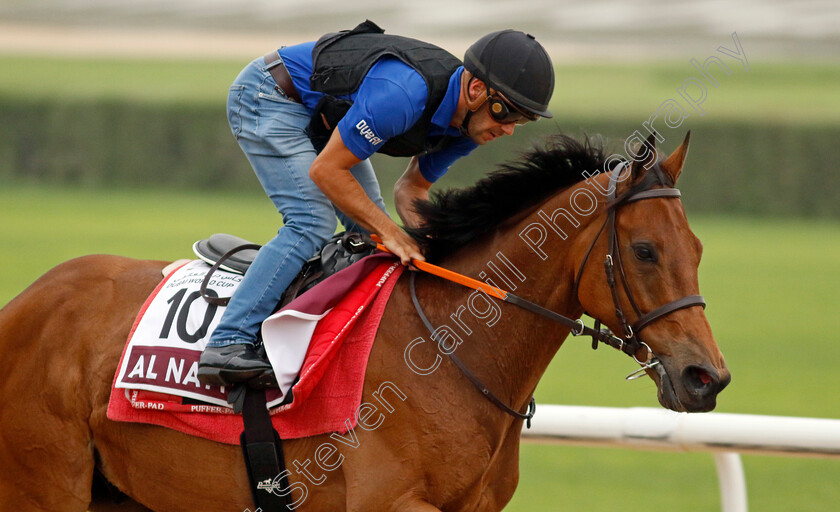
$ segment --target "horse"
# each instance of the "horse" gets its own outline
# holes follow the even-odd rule
[[[368,362],[362,400],[379,408],[362,418],[361,427],[347,433],[283,441],[293,506],[302,511],[499,511],[509,502],[517,485],[520,435],[537,382],[568,335],[584,332],[584,312],[619,335],[595,334],[596,341],[619,340],[615,345],[645,365],[639,370],[654,380],[661,405],[677,411],[709,411],[731,377],[697,296],[701,244],[690,229],[674,185],[682,171],[689,144],[688,136],[671,155],[661,159],[651,136],[632,158],[607,157],[601,145],[557,134],[467,189],[442,192],[417,207],[427,222],[412,233],[422,243],[431,262],[513,292],[548,312],[574,321],[569,325],[427,274],[403,272],[390,295]],[[6,510],[68,512],[111,510],[111,502],[92,492],[92,481],[99,474],[129,499],[113,510],[240,512],[253,506],[241,448],[193,437],[157,426],[109,421],[106,414],[110,388],[129,330],[141,305],[159,282],[165,262],[93,254],[62,263],[42,276],[0,311],[0,353],[7,369],[0,383],[0,468],[0,500]],[[454,354],[488,392],[478,392],[447,354]],[[424,318],[438,331],[430,338]]]

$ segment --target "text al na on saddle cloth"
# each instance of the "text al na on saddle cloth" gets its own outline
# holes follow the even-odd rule
[[[360,399],[366,361],[381,314],[402,267],[386,254],[369,257],[348,269],[332,276],[268,319],[265,338],[270,354],[279,353],[283,366],[274,367],[285,391],[294,385],[294,402],[279,407],[285,396],[280,390],[270,390],[267,401],[274,415],[275,426],[287,439],[341,428]],[[203,277],[208,267],[202,262],[191,262],[164,279],[145,304],[133,328],[116,376],[108,413],[109,418],[118,421],[136,421],[161,425],[204,437],[235,444],[242,421],[229,417],[237,424],[219,434],[212,433],[218,426],[210,425],[223,415],[195,413],[233,413],[226,401],[227,391],[217,387],[200,385],[195,377],[198,358],[205,339],[184,340],[182,335],[195,336],[212,328],[212,308],[194,295],[196,289],[183,291],[183,287],[193,285]],[[307,398],[316,403],[345,403],[326,418],[311,422],[304,430],[292,420],[308,407]],[[333,396],[338,383],[345,383],[340,400]],[[151,340],[165,331],[172,338],[162,342]],[[295,347],[300,356],[291,364],[289,347]],[[237,280],[224,273],[225,279],[213,279],[214,283],[228,283]],[[230,286],[223,284],[221,294],[215,287],[207,288],[224,297]],[[148,311],[155,303],[159,310],[153,320]],[[179,319],[185,305],[196,310]],[[183,395],[204,404],[182,403]],[[347,372],[348,365],[362,370]],[[228,430],[231,435],[229,440],[222,434]],[[285,338],[277,332],[292,334]],[[294,383],[299,371],[302,378]],[[291,330],[287,327],[291,324],[298,324]]]

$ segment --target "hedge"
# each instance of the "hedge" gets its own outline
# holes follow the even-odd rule
[[[42,183],[96,187],[165,187],[183,189],[259,191],[259,185],[229,131],[223,107],[215,108],[106,101],[23,100],[0,96],[0,183]],[[840,175],[833,167],[834,144],[840,139],[839,125],[798,125],[704,120],[665,132],[664,151],[672,151],[682,139],[687,128],[693,130],[686,170],[679,183],[689,212],[824,217],[840,218]],[[636,130],[646,133],[639,122],[590,118],[543,121],[517,130],[517,134],[491,143],[456,164],[442,182],[444,186],[462,186],[473,182],[500,162],[512,158],[546,134],[560,130],[579,136],[585,133],[603,135],[614,152],[623,153],[623,140]],[[405,160],[374,156],[374,162],[385,192],[405,167]]]

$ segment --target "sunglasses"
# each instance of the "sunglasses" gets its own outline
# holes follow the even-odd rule
[[[496,91],[492,94],[488,95],[487,99],[490,113],[492,118],[497,122],[503,124],[507,124],[514,123],[518,125],[525,125],[527,122],[539,120],[539,116],[527,113],[518,108],[509,101],[500,92]]]

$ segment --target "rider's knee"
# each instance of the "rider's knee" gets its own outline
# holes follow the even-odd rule
[[[337,220],[333,214],[331,217],[321,216],[313,216],[299,221],[287,223],[286,227],[291,229],[301,237],[301,242],[310,244],[313,251],[319,250],[334,235],[337,225]]]

